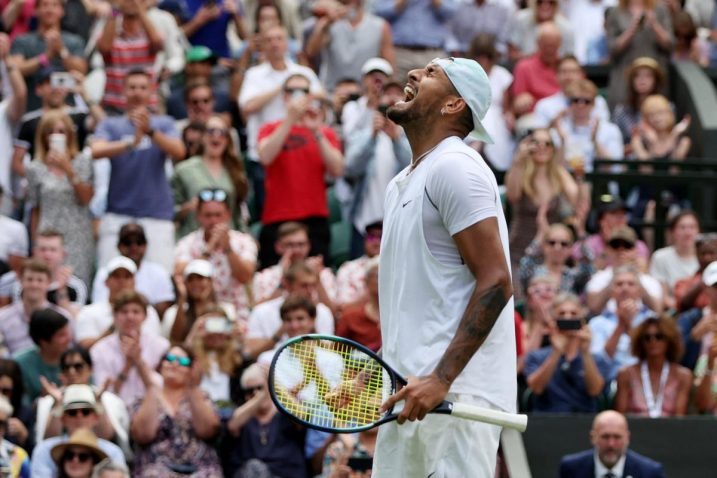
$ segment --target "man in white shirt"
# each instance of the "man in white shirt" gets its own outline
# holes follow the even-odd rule
[[[404,128],[414,154],[413,162],[390,182],[386,194],[379,281],[383,359],[408,379],[408,384],[382,404],[384,410],[392,409],[396,402],[405,401],[396,422],[386,423],[379,431],[373,470],[374,478],[402,476],[494,476],[501,427],[483,423],[425,414],[446,399],[493,409],[515,412],[516,380],[516,360],[513,293],[511,285],[508,234],[496,180],[484,160],[462,140],[468,135],[485,142],[492,141],[481,123],[491,103],[489,78],[476,61],[460,58],[435,59],[423,69],[410,71],[404,99],[388,109],[388,117]]]
[[[4,232],[0,235],[0,261],[5,262],[5,267],[1,273],[11,270],[18,272],[28,254],[29,243],[27,230],[24,224],[4,215],[0,214],[0,231]],[[2,204],[4,193],[1,183],[0,186],[0,204]]]
[[[293,63],[287,57],[288,45],[286,29],[280,25],[268,29],[263,35],[263,54],[266,61],[247,70],[238,99],[240,111],[247,120],[248,174],[254,188],[255,200],[260,207],[263,203],[264,194],[263,183],[263,171],[259,163],[258,144],[257,140],[260,127],[267,123],[283,119],[286,115],[286,105],[283,99],[283,86],[288,77],[295,74],[301,74],[310,80],[312,93],[322,93],[323,89],[317,76],[310,68]]]
[[[135,263],[129,258],[124,256],[117,256],[109,261],[105,267],[106,273],[105,285],[109,293],[108,299],[103,301],[95,302],[82,308],[78,314],[74,327],[75,333],[75,340],[84,348],[89,350],[97,341],[114,333],[112,303],[121,292],[135,290],[135,277],[137,270]],[[147,308],[147,318],[142,325],[142,331],[151,334],[160,335],[161,327],[159,317],[154,308],[150,304]]]
[[[161,317],[169,306],[173,303],[175,298],[174,289],[170,275],[161,264],[145,260],[148,245],[148,241],[143,227],[137,223],[129,223],[122,226],[119,231],[117,248],[121,255],[130,259],[135,263],[137,273],[133,272],[136,290],[143,294]],[[108,276],[108,266],[98,269],[93,282],[92,297],[92,303],[98,303],[107,301],[109,297],[109,292],[105,282]]]

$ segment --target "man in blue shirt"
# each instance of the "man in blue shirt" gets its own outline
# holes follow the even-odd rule
[[[134,70],[129,72],[125,80],[125,94],[127,101],[127,114],[108,118],[98,125],[91,147],[94,159],[109,157],[111,161],[111,171],[107,203],[107,213],[103,216],[99,232],[98,257],[99,267],[103,266],[113,257],[119,255],[116,247],[119,231],[122,225],[132,222],[140,223],[151,238],[147,253],[147,258],[164,266],[168,271],[172,271],[174,242],[173,201],[165,170],[165,161],[168,156],[175,161],[184,160],[185,148],[174,126],[174,120],[167,116],[157,116],[150,113],[146,106],[151,94],[151,78],[148,72],[141,70]]]
[[[421,69],[434,58],[446,56],[443,49],[449,33],[445,25],[457,8],[458,4],[457,0],[376,0],[374,4],[374,13],[390,22],[395,49],[396,63],[396,77],[402,81],[411,69]]]

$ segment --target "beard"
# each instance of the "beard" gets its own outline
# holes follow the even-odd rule
[[[387,113],[387,118],[404,128],[419,121],[422,116],[416,109],[414,104],[407,104],[397,104],[388,108]]]

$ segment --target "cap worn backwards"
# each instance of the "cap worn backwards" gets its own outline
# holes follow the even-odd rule
[[[474,60],[463,58],[451,58],[436,58],[432,62],[442,68],[458,93],[464,100],[472,112],[474,129],[469,135],[473,138],[488,143],[493,143],[492,138],[482,125],[482,121],[491,103],[491,92],[490,85],[487,75],[481,66]]]

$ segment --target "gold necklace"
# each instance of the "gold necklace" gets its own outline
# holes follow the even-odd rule
[[[429,154],[434,150],[437,148],[438,144],[436,144],[436,145],[427,151],[422,154],[417,158],[413,161],[410,167],[409,174],[415,170],[415,169],[422,160]]]

